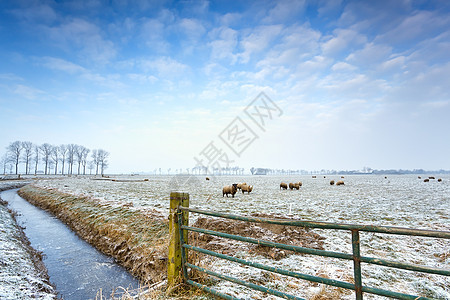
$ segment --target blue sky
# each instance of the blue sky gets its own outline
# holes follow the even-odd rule
[[[109,172],[131,172],[192,167],[212,142],[218,153],[226,154],[231,165],[315,170],[326,169],[360,169],[366,166],[378,169],[402,168],[450,169],[450,2],[446,1],[314,1],[0,1],[0,155],[15,140],[55,144],[75,143],[93,149],[102,148],[110,152]],[[220,136],[238,116],[257,137],[238,156]],[[279,110],[261,128],[245,114],[245,109],[262,91]]]

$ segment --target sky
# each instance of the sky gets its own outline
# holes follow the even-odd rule
[[[7,145],[17,140],[56,145],[74,143],[93,149],[104,149],[110,153],[108,173],[146,172],[159,168],[173,171],[201,165],[209,167],[228,166],[315,170],[357,170],[367,167],[378,169],[450,169],[450,1],[346,1],[342,0],[264,1],[48,1],[10,1],[0,1],[0,155],[6,152]]]

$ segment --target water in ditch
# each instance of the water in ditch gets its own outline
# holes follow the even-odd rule
[[[116,263],[114,259],[103,254],[80,238],[63,223],[47,212],[34,206],[19,196],[16,189],[2,192],[0,197],[9,203],[8,207],[18,213],[17,220],[20,226],[25,227],[25,233],[30,241],[31,246],[44,254],[44,263],[47,267],[50,280],[56,287],[58,296],[66,300],[75,299],[94,299],[101,294],[105,297],[109,298],[113,292],[118,296],[126,289],[131,290],[139,288],[139,282],[122,267]]]

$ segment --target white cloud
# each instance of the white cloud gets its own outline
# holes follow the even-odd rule
[[[401,70],[406,68],[406,58],[403,56],[397,56],[399,57],[395,57],[384,62],[380,65],[380,69],[384,71],[401,71]]]
[[[422,107],[430,108],[435,109],[447,109],[449,113],[450,112],[449,107],[450,109],[450,100],[443,100],[439,101],[429,101],[421,104]]]
[[[197,41],[204,35],[206,31],[203,25],[199,20],[193,19],[188,19],[184,18],[186,19],[181,19],[178,24],[182,33],[185,35],[182,37],[192,41]]]
[[[235,52],[238,42],[238,32],[228,27],[221,27],[213,29],[210,33],[210,37],[212,41],[207,44],[211,47],[211,60],[219,60],[226,59],[230,64],[234,64],[237,60],[237,56]]]
[[[363,35],[354,30],[350,29],[344,29],[340,28],[333,31],[333,36],[326,41],[322,44],[322,48],[324,55],[330,56],[334,57],[342,53],[347,53],[352,50],[359,47],[367,42],[367,38]]]
[[[19,9],[15,9],[11,12],[19,18],[34,25],[36,23],[40,24],[43,23],[50,24],[57,20],[58,16],[54,9],[50,5],[43,3],[38,3],[41,1],[26,1],[26,7],[22,7]]]
[[[12,73],[2,73],[4,74],[0,74],[0,80],[17,81],[23,81],[24,79],[22,77]]]
[[[13,88],[13,93],[27,99],[31,100],[36,99],[45,94],[45,92],[39,89],[23,85],[16,85],[14,89]]]
[[[39,59],[40,63],[44,66],[50,69],[61,71],[71,74],[83,73],[87,72],[87,70],[79,65],[76,64],[63,59],[52,57],[44,57]]]
[[[335,99],[345,99],[349,101],[357,99],[365,99],[371,101],[373,101],[382,97],[390,91],[390,85],[386,80],[380,79],[374,79],[365,74],[352,74],[344,78],[337,74],[331,74],[324,78],[319,85],[326,89],[330,98]]]
[[[278,38],[281,31],[282,31],[283,27],[282,25],[271,25],[267,26],[261,26],[250,30],[246,33],[244,33],[244,37],[241,38],[240,45],[244,50],[244,51],[238,54],[239,59],[241,63],[248,63],[252,56],[252,55],[263,52],[269,47],[274,40]]]
[[[154,83],[158,81],[158,78],[152,75],[141,74],[135,73],[134,73],[127,74],[127,77],[131,79],[130,80],[138,82],[142,84],[147,83]]]
[[[367,68],[378,65],[383,62],[390,58],[393,48],[387,45],[371,43],[366,44],[363,48],[352,53],[347,56],[346,60],[359,66],[362,68],[366,67]]]
[[[450,85],[450,63],[444,63],[446,64],[428,66],[421,64],[418,66],[418,70],[411,70],[415,72],[408,72],[400,74],[397,80],[395,88],[389,96],[392,100],[397,102],[422,103],[441,101],[447,101],[450,97],[450,91],[448,88]]]
[[[311,69],[305,70],[305,65],[311,65],[311,61],[318,62],[324,59],[320,55],[320,46],[319,41],[321,37],[320,32],[312,29],[306,24],[301,26],[295,25],[283,29],[277,38],[277,42],[273,44],[269,50],[265,52],[265,56],[255,64],[259,71],[258,79],[271,78],[277,80],[285,79],[297,74],[298,71],[311,71]],[[322,66],[320,69],[312,70],[313,72],[322,71]]]
[[[184,77],[189,78],[188,72],[190,72],[190,68],[188,65],[181,63],[173,58],[164,56],[165,57],[160,57],[150,60],[142,60],[139,62],[142,69],[146,72],[156,71],[159,77],[163,79],[168,79]]]
[[[450,25],[450,19],[446,16],[441,16],[439,11],[432,11],[416,11],[413,15],[407,16],[401,19],[399,24],[386,32],[381,34],[376,37],[375,42],[388,43],[392,45],[400,45],[436,36],[443,32],[447,32]]]
[[[312,29],[307,25],[295,25],[284,29],[279,35],[278,39],[279,41],[273,45],[264,58],[257,63],[257,67],[283,66],[288,69],[295,69],[296,65],[309,59],[319,54],[321,33]]]
[[[221,24],[221,26],[228,27],[230,27],[234,25],[239,23],[242,19],[243,18],[242,14],[238,13],[226,13],[223,15],[221,15],[217,18],[219,18],[219,24]]]
[[[148,46],[154,52],[159,53],[163,53],[168,51],[170,47],[170,43],[165,39],[166,25],[161,21],[157,19],[147,19],[142,22],[140,35],[139,36],[140,40]]]
[[[329,15],[334,14],[338,12],[340,12],[342,5],[342,0],[320,0],[319,2],[318,15],[321,17],[326,17]]]
[[[85,80],[91,84],[98,85],[104,87],[118,89],[118,88],[122,88],[126,85],[121,81],[121,75],[112,73],[108,74],[103,74],[87,72],[88,73],[84,73],[79,77]]]
[[[262,21],[262,22],[271,24],[284,23],[289,20],[297,16],[301,12],[305,9],[306,4],[305,0],[282,0],[278,1],[275,1],[275,6],[270,9],[265,13],[266,17]]]
[[[213,62],[211,63],[209,63],[203,67],[203,73],[207,76],[208,76],[210,81],[217,78],[218,77],[222,77],[220,76],[226,74],[227,70],[228,69],[217,63]]]
[[[70,18],[58,26],[44,28],[56,45],[62,47],[71,54],[74,54],[84,60],[98,64],[105,64],[115,57],[117,52],[113,42],[103,37],[104,34],[100,28],[96,25],[83,19],[75,18]]]
[[[320,73],[324,71],[332,64],[332,60],[329,58],[322,56],[318,55],[308,60],[302,62],[297,65],[297,70],[296,68],[297,75],[300,74],[303,76],[310,76],[313,74]]]
[[[338,72],[351,72],[357,70],[357,69],[358,68],[353,65],[349,64],[345,62],[340,61],[340,62],[335,63],[331,68],[333,71]]]

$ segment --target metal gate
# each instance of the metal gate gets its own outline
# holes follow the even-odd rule
[[[428,299],[430,298],[400,293],[362,285],[361,268],[361,263],[365,263],[394,268],[438,275],[450,276],[450,270],[399,262],[377,258],[362,256],[360,252],[360,232],[368,232],[407,236],[428,237],[439,239],[450,239],[450,231],[436,231],[383,226],[341,224],[337,223],[304,221],[285,219],[273,219],[241,216],[189,208],[189,195],[184,193],[171,193],[171,210],[170,219],[172,239],[169,251],[169,284],[181,270],[184,282],[226,299],[236,299],[235,297],[227,295],[192,280],[188,276],[188,267],[212,276],[286,299],[303,299],[282,292],[209,270],[189,263],[186,256],[187,249],[208,255],[260,269],[295,278],[356,291],[355,292],[355,300],[363,299],[363,294],[367,293],[399,299]],[[269,266],[204,249],[188,244],[187,237],[187,231],[196,232],[258,245],[293,251],[297,253],[329,257],[353,261],[353,274],[354,284],[347,282],[295,272]],[[352,254],[314,249],[272,242],[188,226],[188,220],[189,212],[210,216],[255,223],[261,223],[336,230],[348,231],[352,238]]]

